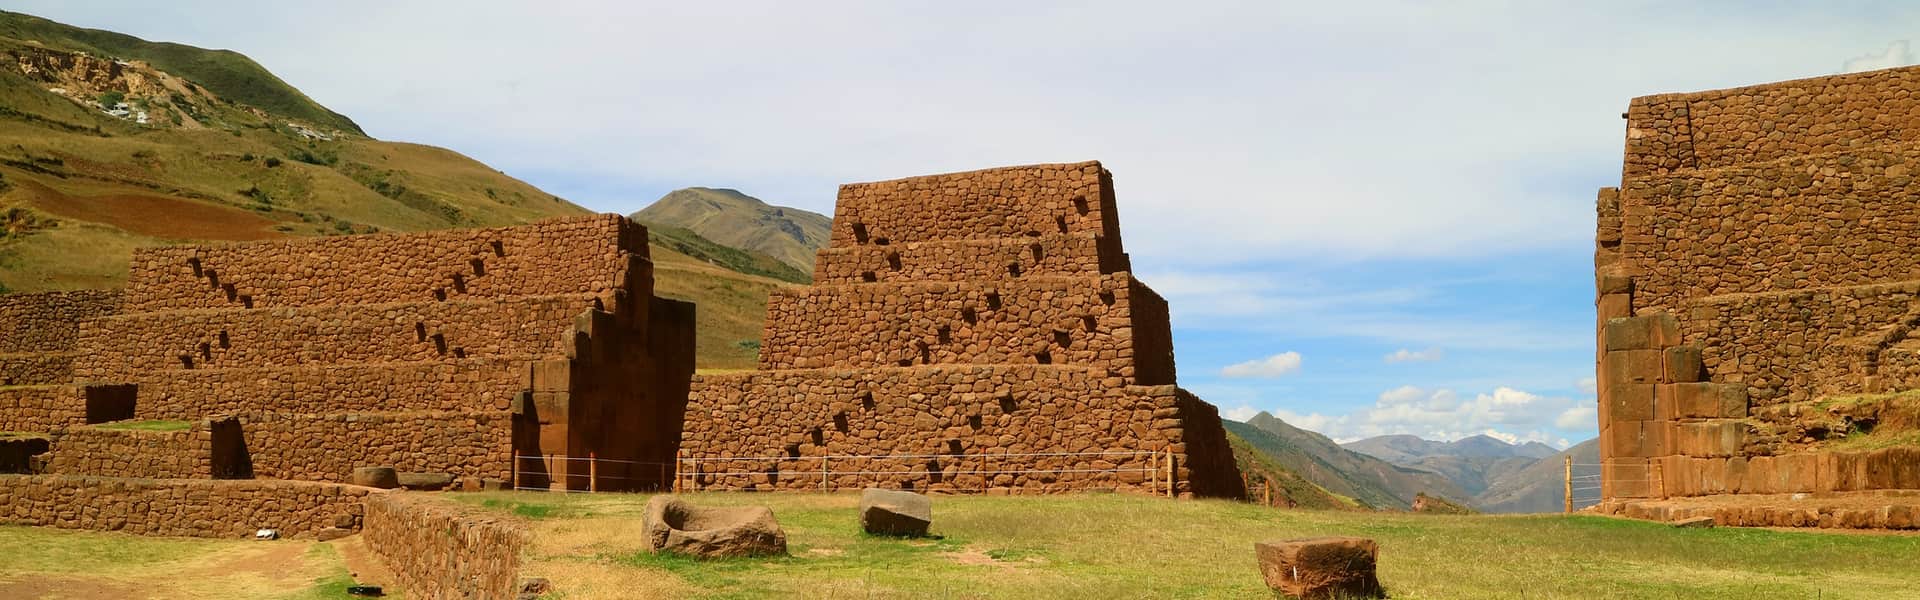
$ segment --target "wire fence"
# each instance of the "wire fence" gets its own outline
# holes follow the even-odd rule
[[[1574,463],[1569,459],[1567,463],[1565,485],[1568,511],[1582,510],[1598,504],[1603,500],[1602,465],[1595,463]],[[1615,479],[1614,483],[1628,483],[1628,481]],[[1644,478],[1633,482],[1645,481]]]
[[[1168,451],[1094,451],[1074,452],[887,454],[866,455],[854,454],[747,456],[680,456],[670,462],[633,461],[557,455],[515,456],[512,489],[579,493],[607,491],[803,491],[876,487],[933,490],[955,493],[1055,493],[1071,491],[1130,490],[1174,496],[1179,486],[1177,457]]]

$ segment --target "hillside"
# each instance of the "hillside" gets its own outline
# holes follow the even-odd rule
[[[1335,494],[1352,498],[1371,507],[1399,509],[1409,509],[1417,494],[1424,492],[1459,501],[1469,496],[1446,478],[1434,473],[1400,466],[1343,448],[1321,434],[1299,429],[1268,413],[1263,412],[1246,422],[1223,421],[1229,432],[1245,440],[1282,467]]]
[[[659,224],[685,229],[718,244],[770,256],[810,276],[812,272],[815,252],[827,244],[831,218],[804,210],[771,205],[735,190],[694,187],[671,192],[631,217],[649,225]]]
[[[590,211],[449,149],[367,138],[352,121],[320,105],[237,52],[139,40],[116,33],[76,28],[16,13],[0,12],[0,195],[0,293],[123,286],[132,249],[138,246],[509,225]],[[748,368],[754,364],[769,290],[795,280],[797,271],[781,263],[662,230],[652,241],[658,293],[697,302],[700,368]]]
[[[1509,513],[1558,512],[1564,510],[1565,480],[1565,458],[1571,457],[1576,465],[1599,464],[1598,439],[1578,444],[1559,454],[1544,458],[1523,469],[1492,479],[1488,488],[1473,500],[1486,512]],[[1592,472],[1588,469],[1576,473]]]

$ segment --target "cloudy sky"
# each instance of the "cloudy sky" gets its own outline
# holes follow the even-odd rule
[[[99,2],[8,0],[6,8],[152,39],[239,50],[380,138],[448,146],[595,210],[629,213],[680,186],[733,187],[772,202],[830,214],[836,184],[1002,165],[1101,159],[1115,174],[1125,240],[1140,276],[1173,302],[1182,383],[1240,419],[1263,409],[1341,440],[1394,432],[1448,439],[1479,433],[1564,444],[1593,436],[1591,243],[1595,189],[1618,183],[1625,106],[1634,97],[1912,64],[1909,40],[1920,36],[1920,4],[1904,2],[1313,2],[960,2],[317,2]]]

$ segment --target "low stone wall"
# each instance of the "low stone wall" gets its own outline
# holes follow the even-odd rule
[[[1111,177],[1098,162],[1007,167],[840,186],[831,233],[831,246],[882,245],[939,240],[1012,238],[1054,234],[1099,233],[1117,251],[1119,240]]]
[[[1107,272],[1101,263],[1098,236],[1091,234],[1016,238],[925,242],[877,246],[862,246],[822,249],[816,256],[813,285],[829,285],[874,282],[916,281],[990,281],[1039,276],[1069,276]]]
[[[363,533],[366,546],[388,566],[409,597],[425,600],[456,599],[470,600],[513,599],[517,593],[521,555],[531,538],[527,528],[516,519],[458,506],[449,501],[417,493],[375,494],[367,500]]]
[[[88,529],[150,535],[239,538],[252,536],[259,529],[277,529],[282,536],[302,537],[337,526],[358,530],[365,498],[381,492],[356,486],[292,481],[127,479],[60,475],[0,475],[0,523],[73,529]]]
[[[136,417],[144,419],[195,419],[243,411],[315,414],[365,412],[454,411],[506,411],[515,393],[528,388],[529,361],[510,359],[468,359],[462,360],[402,363],[384,363],[253,369],[220,369],[173,371],[139,384]]]
[[[701,472],[689,481],[705,489],[815,489],[823,484],[837,489],[876,485],[958,492],[1014,489],[1036,493],[1114,487],[1164,494],[1164,464],[1153,463],[1152,452],[1170,450],[1176,454],[1177,494],[1232,495],[1226,490],[1239,483],[1236,473],[1194,472],[1192,465],[1231,471],[1233,465],[1217,415],[1211,407],[1172,386],[1131,386],[1098,370],[1056,366],[937,366],[870,370],[795,370],[695,376],[681,446],[686,457],[702,459]],[[712,460],[732,457],[787,457],[779,460]],[[824,458],[833,455],[888,456],[877,459]]]
[[[255,477],[337,482],[350,480],[353,469],[365,466],[391,466],[400,471],[449,473],[455,476],[507,480],[510,476],[512,449],[512,413],[503,412],[464,412],[313,414],[252,413],[240,414],[246,447]]]
[[[1898,447],[1871,451],[1830,451],[1771,456],[1705,458],[1670,456],[1652,460],[1659,496],[1673,497],[1730,494],[1772,494],[1907,489],[1920,490],[1920,448]]]
[[[78,427],[67,430],[53,440],[49,473],[113,477],[179,479],[208,479],[213,477],[213,440],[211,430],[203,422],[187,431],[148,431],[103,429],[96,427]]]
[[[1744,384],[1755,406],[1810,399],[1821,393],[1856,393],[1863,390],[1859,361],[1866,360],[1863,354],[1845,352],[1845,347],[1872,342],[1861,338],[1907,321],[1915,298],[1920,296],[1920,281],[1889,284],[1716,297],[1687,303],[1678,315],[1684,342],[1702,348],[1702,361],[1715,382]]]
[[[827,286],[776,290],[770,298],[760,360],[761,369],[895,367],[934,364],[1045,364],[1099,367],[1131,381],[1137,372],[1172,373],[1171,365],[1139,365],[1134,340],[1139,337],[1167,337],[1136,330],[1141,324],[1131,312],[1137,290],[1129,273],[1092,277],[1033,278],[1001,283],[937,282]],[[1152,357],[1170,363],[1171,353]],[[1166,328],[1163,316],[1156,326]]]
[[[0,431],[31,432],[47,432],[66,427],[84,424],[86,420],[86,401],[79,387],[62,385],[0,387]]]

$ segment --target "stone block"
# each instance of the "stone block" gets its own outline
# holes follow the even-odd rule
[[[1667,456],[1666,423],[1655,421],[1614,421],[1608,429],[1612,452],[1610,456],[1619,457],[1648,458]]]
[[[745,557],[783,555],[787,553],[786,536],[769,508],[761,506],[717,507],[697,507],[671,495],[658,495],[651,499],[644,510],[643,529],[649,550],[658,553],[672,553],[702,558]]]
[[[453,484],[455,477],[449,473],[417,472],[403,472],[398,474],[397,479],[401,487],[411,490],[430,491],[435,491],[443,489]]]
[[[392,489],[400,486],[398,474],[394,468],[382,466],[356,467],[352,474],[352,483],[356,485],[381,489]]]
[[[1602,361],[1603,383],[1626,383],[1649,384],[1658,383],[1663,374],[1661,350],[1617,350],[1607,352]]]
[[[533,362],[533,389],[537,392],[568,392],[571,388],[571,369],[572,361],[561,359],[553,359]]]
[[[1610,384],[1603,411],[1607,422],[1632,421],[1646,421],[1655,419],[1657,396],[1655,384]]]
[[[1337,537],[1322,537],[1261,542],[1255,543],[1255,552],[1262,575],[1268,586],[1288,598],[1309,599],[1336,599],[1385,598],[1385,593],[1377,578],[1378,547],[1372,540],[1363,538]]]
[[[1631,294],[1607,294],[1600,297],[1596,303],[1596,311],[1598,319],[1602,322],[1612,319],[1632,316]]]
[[[1662,409],[1662,416],[1673,419],[1696,418],[1745,418],[1748,413],[1748,399],[1745,386],[1738,384],[1696,383],[1679,383],[1671,385],[1672,403]]]
[[[1670,450],[1676,454],[1694,457],[1727,457],[1739,454],[1744,446],[1746,426],[1739,421],[1713,421],[1709,422],[1668,422],[1668,441]]]
[[[1644,498],[1655,497],[1655,491],[1658,487],[1654,482],[1655,472],[1646,458],[1607,458],[1602,460],[1602,483],[1607,498]]]
[[[1706,376],[1701,349],[1693,346],[1679,345],[1664,349],[1665,381],[1669,383],[1683,383],[1704,381]]]
[[[1656,349],[1653,330],[1654,320],[1650,317],[1621,317],[1608,319],[1602,326],[1602,349],[1610,352],[1615,351]]]
[[[860,519],[863,530],[869,534],[915,537],[925,535],[931,522],[932,514],[931,499],[927,496],[913,492],[869,488],[862,491],[859,509]]]

